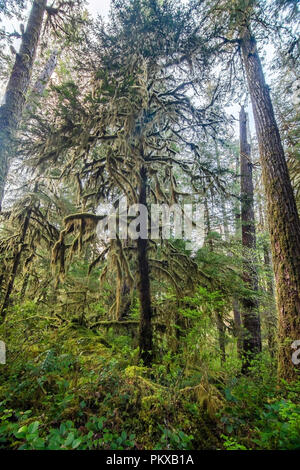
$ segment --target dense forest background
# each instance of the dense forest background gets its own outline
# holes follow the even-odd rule
[[[0,77],[3,93],[0,109],[0,337],[3,362],[0,366],[0,449],[148,449],[205,450],[300,449],[300,177],[299,138],[300,87],[299,68],[299,16],[297,0],[111,0],[110,16],[98,17],[84,0],[33,0],[0,0]],[[202,206],[203,241],[194,231],[189,239],[171,229],[169,238],[163,237],[163,219],[157,218],[158,238],[149,232],[137,237],[98,237],[104,203],[118,211],[118,225],[122,217],[121,202],[125,196],[129,205],[176,204],[184,217],[186,204]],[[7,25],[21,23],[13,32]]]

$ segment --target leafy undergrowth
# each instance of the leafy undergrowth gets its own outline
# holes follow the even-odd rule
[[[25,313],[26,320],[11,324],[7,321],[1,334],[7,338],[8,351],[7,364],[0,369],[0,449],[175,449],[179,450],[198,449],[300,449],[300,407],[299,402],[300,384],[289,385],[284,383],[278,384],[267,358],[263,358],[260,366],[254,366],[251,376],[234,378],[237,372],[229,363],[222,371],[215,371],[210,376],[197,371],[187,374],[183,357],[167,355],[150,370],[138,364],[137,351],[133,349],[130,338],[125,335],[113,338],[108,334],[105,338],[97,332],[72,324],[56,329],[50,328],[45,320],[32,318]]]
[[[197,402],[190,399],[192,391],[183,389],[179,371],[166,374],[166,368],[162,366],[150,371],[142,367],[130,365],[135,362],[136,351],[128,347],[129,337],[119,337],[112,346],[98,334],[86,329],[71,326],[57,331],[43,329],[42,323],[39,330],[20,340],[18,347],[16,342],[17,328],[12,331],[6,366],[1,369],[0,403],[0,448],[31,449],[165,449],[218,448],[219,444],[215,431],[216,422]]]
[[[290,384],[282,380],[278,382],[274,369],[266,358],[262,362],[253,366],[253,370],[249,377],[242,377],[238,379],[232,379],[225,389],[226,405],[219,413],[219,418],[224,425],[226,433],[222,436],[224,440],[224,448],[231,450],[249,449],[272,450],[300,450],[300,380]]]

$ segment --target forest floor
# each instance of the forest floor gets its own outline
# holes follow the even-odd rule
[[[213,364],[188,365],[182,354],[175,355],[167,354],[150,369],[138,365],[137,350],[132,347],[131,338],[125,335],[116,337],[110,330],[104,335],[96,331],[71,323],[61,328],[49,327],[49,318],[39,318],[22,309],[23,313],[17,320],[8,320],[0,328],[0,336],[7,338],[7,364],[0,366],[0,449],[174,449],[178,450],[201,449],[221,449],[238,450],[261,449],[300,449],[300,381],[290,384],[278,382],[272,360],[265,355],[246,378],[239,374],[239,360],[228,359],[223,367]]]

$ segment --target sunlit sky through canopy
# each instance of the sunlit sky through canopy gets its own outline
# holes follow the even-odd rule
[[[109,0],[91,0],[87,3],[89,3],[89,9],[92,15],[101,14],[102,16],[106,16],[108,15],[111,1]]]
[[[91,16],[95,18],[99,15],[103,16],[106,19],[108,19],[111,1],[112,0],[89,0],[87,4],[87,8]],[[3,19],[2,24],[8,32],[19,31],[19,20],[15,19]],[[239,105],[235,103],[231,106],[227,107],[227,112],[233,115],[238,120]],[[0,83],[0,99],[4,95],[5,83]],[[252,113],[250,108],[249,110],[250,118],[250,127],[252,132],[254,130]],[[270,50],[266,51],[266,57],[269,62],[272,56],[272,47]],[[14,46],[17,51],[19,47],[20,40],[14,40]],[[28,13],[31,7],[31,2],[28,2]],[[265,70],[267,79],[268,77],[267,69]],[[238,126],[236,126],[236,132],[238,132]]]

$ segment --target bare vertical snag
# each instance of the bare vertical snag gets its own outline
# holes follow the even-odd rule
[[[247,116],[243,106],[240,112],[240,162],[241,184],[241,208],[242,242],[244,262],[243,274],[243,278],[246,288],[249,289],[249,294],[242,299],[243,346],[243,364],[242,369],[244,373],[247,373],[251,361],[261,350],[261,334],[260,321],[258,311],[258,302],[255,293],[258,289],[258,284],[255,255],[256,245],[256,239],[254,215],[254,196],[252,172],[251,150],[247,138]]]

